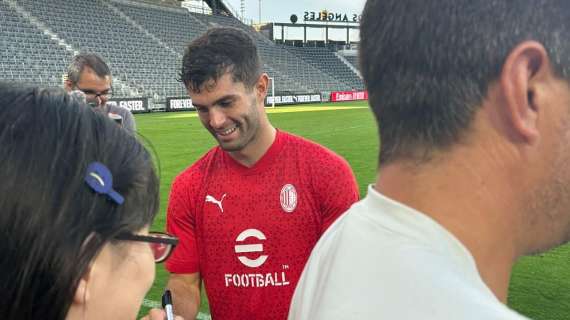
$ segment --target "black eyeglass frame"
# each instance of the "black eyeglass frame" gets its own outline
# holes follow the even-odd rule
[[[113,95],[113,88],[111,87],[107,92],[103,93],[98,93],[92,90],[88,89],[84,89],[80,88],[77,84],[74,84],[74,87],[82,92],[87,96],[92,96],[93,98],[91,99],[99,98],[100,100],[103,96],[106,99],[108,99],[112,97]]]
[[[160,263],[166,260],[171,254],[176,246],[179,242],[179,239],[177,237],[161,232],[149,232],[149,235],[140,235],[128,233],[120,233],[113,238],[117,240],[134,241],[145,242],[165,244],[170,246],[168,254],[163,258],[154,262]]]

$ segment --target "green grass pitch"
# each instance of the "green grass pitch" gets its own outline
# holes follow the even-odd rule
[[[358,181],[361,197],[365,195],[366,186],[374,181],[376,169],[378,144],[376,126],[372,115],[364,102],[324,104],[267,109],[271,122],[278,128],[308,138],[333,150],[345,158],[351,165]],[[138,131],[153,147],[160,168],[161,188],[161,208],[152,230],[164,230],[165,222],[165,212],[170,185],[174,177],[215,145],[215,141],[202,126],[194,112],[182,112],[180,113],[157,113],[136,115]],[[512,278],[509,297],[509,305],[523,314],[533,319],[546,320],[570,319],[570,246],[565,246],[545,254],[521,259],[515,267]],[[145,314],[149,306],[157,304],[167,279],[167,274],[162,265],[158,265],[155,283],[146,298],[140,314]],[[204,297],[200,312],[210,314],[207,301]]]

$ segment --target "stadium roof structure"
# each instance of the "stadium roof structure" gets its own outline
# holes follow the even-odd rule
[[[227,5],[221,0],[204,0],[210,7],[214,13],[215,14],[219,14],[234,17],[233,13],[229,9]]]

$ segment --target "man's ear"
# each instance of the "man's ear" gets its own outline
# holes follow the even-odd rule
[[[269,78],[267,74],[266,73],[262,73],[258,79],[256,84],[255,87],[256,93],[258,97],[264,100],[267,94],[268,87],[269,83]]]
[[[74,84],[68,79],[67,78],[64,82],[64,89],[69,92],[73,90]]]
[[[542,107],[536,97],[538,93],[537,90],[542,90],[542,84],[554,76],[551,71],[548,55],[543,45],[535,41],[525,41],[516,46],[509,54],[506,59],[501,72],[499,82],[502,94],[503,102],[501,113],[510,130],[518,140],[526,143],[533,144],[539,140],[540,136],[538,125],[539,114],[543,112]]]

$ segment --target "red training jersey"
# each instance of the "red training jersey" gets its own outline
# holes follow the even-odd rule
[[[177,176],[172,186],[167,213],[167,230],[180,238],[180,242],[166,264],[166,268],[173,273],[186,274],[199,272],[204,282],[213,319],[286,319],[291,299],[297,282],[312,249],[326,228],[358,199],[358,190],[354,176],[346,161],[326,148],[304,139],[278,130],[276,139],[264,156],[253,167],[248,168],[240,164],[218,146],[212,149],[193,165]]]

